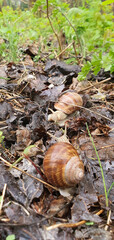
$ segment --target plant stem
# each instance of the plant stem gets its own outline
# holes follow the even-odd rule
[[[55,30],[52,23],[50,18],[49,15],[49,7],[48,0],[46,0],[47,8],[47,17],[49,21],[51,27],[57,39],[59,46],[60,52],[62,52],[62,48],[60,39],[59,39],[58,35]]]
[[[106,201],[106,207],[108,207],[108,195],[107,191],[106,186],[104,175],[103,169],[101,163],[97,150],[94,142],[88,127],[88,125],[86,122],[86,126],[87,128],[88,134],[90,138],[95,151],[99,164],[101,171],[102,178],[103,182],[105,195]]]

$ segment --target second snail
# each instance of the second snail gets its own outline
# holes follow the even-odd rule
[[[56,109],[55,113],[54,111],[52,111],[53,113],[48,115],[48,121],[53,121],[57,123],[61,126],[65,125],[64,124],[64,121],[66,121],[67,117],[75,112],[80,109],[80,108],[83,104],[83,102],[82,98],[79,94],[74,91],[69,91],[67,92],[62,94],[58,100],[54,105],[55,110]]]

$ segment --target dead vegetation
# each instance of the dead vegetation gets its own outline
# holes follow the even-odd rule
[[[6,64],[0,66],[1,77],[0,90],[0,128],[1,134],[0,153],[0,190],[2,198],[0,208],[0,233],[1,239],[6,239],[6,235],[15,234],[18,240],[22,235],[24,239],[31,239],[35,240],[42,239],[95,239],[108,240],[112,239],[113,201],[113,188],[110,188],[113,182],[113,171],[112,173],[114,144],[113,131],[114,126],[113,113],[114,112],[113,103],[114,92],[113,85],[113,76],[108,72],[104,73],[103,71],[88,80],[81,82],[77,82],[77,77],[80,67],[76,65],[68,65],[63,62],[55,60],[45,62],[39,61],[38,65],[31,64],[31,59],[29,64],[25,62],[17,64],[12,63]],[[43,171],[43,162],[44,156],[47,150],[56,140],[50,135],[52,134],[58,137],[63,135],[64,128],[55,123],[48,121],[48,116],[50,109],[54,110],[54,104],[62,93],[70,90],[75,90],[83,97],[83,105],[78,113],[67,119],[67,137],[72,144],[79,152],[82,158],[85,169],[85,175],[83,180],[77,186],[73,194],[69,197],[65,197],[60,194],[57,188],[48,184]],[[101,171],[97,158],[86,127],[87,123],[97,149],[102,166],[108,194],[108,206],[106,206],[106,202]],[[13,163],[20,158],[19,162],[12,166]]]

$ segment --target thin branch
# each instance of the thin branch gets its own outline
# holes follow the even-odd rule
[[[46,0],[47,6],[47,17],[49,21],[51,27],[56,37],[59,44],[60,52],[62,52],[62,47],[61,42],[58,36],[58,35],[55,30],[52,24],[51,20],[49,16],[49,7],[48,0]]]
[[[71,43],[64,49],[56,56],[56,58],[60,57],[72,44],[73,46],[74,41]]]
[[[101,84],[111,80],[111,78],[108,78],[104,80],[96,83],[83,89],[77,92],[80,93],[87,90],[97,86]]]
[[[5,195],[7,184],[5,182],[4,187],[2,193],[2,195],[0,205],[0,214],[1,216],[1,212],[2,208]]]
[[[82,108],[97,115],[98,115],[103,118],[113,123],[114,123],[114,120],[111,119],[93,110],[80,106],[80,108]]]
[[[49,187],[54,189],[54,190],[58,191],[58,188],[55,187],[40,179],[36,177],[35,177],[28,173],[22,170],[15,166],[13,166],[13,168],[21,172],[26,175],[27,175],[32,178],[40,182]],[[0,160],[6,164],[6,165],[11,167],[13,165],[11,164],[4,159],[0,156]]]
[[[59,227],[70,228],[74,228],[81,225],[85,224],[87,221],[86,220],[82,220],[82,221],[75,223],[60,223],[52,225],[53,226],[46,227],[46,230],[51,230]],[[100,215],[104,210],[101,209],[100,211],[96,213],[96,215]]]

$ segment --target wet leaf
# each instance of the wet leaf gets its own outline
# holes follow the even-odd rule
[[[90,194],[83,194],[81,197],[80,195],[75,198],[74,203],[71,210],[72,221],[74,222],[78,222],[82,220],[90,221],[95,222],[100,222],[102,221],[100,217],[90,212],[89,209],[91,206],[95,206],[94,205],[98,200],[96,195]]]
[[[48,213],[51,217],[51,215],[55,215],[55,213],[58,217],[62,217],[67,214],[68,210],[68,206],[66,206],[67,200],[61,196],[57,199],[55,199],[51,201],[49,211],[48,209]]]
[[[0,118],[1,120],[5,120],[10,121],[10,120],[13,115],[13,109],[10,103],[8,103],[4,101],[5,102],[1,102],[0,105]]]
[[[50,61],[52,60],[48,61],[45,67],[45,72],[48,72],[48,74],[52,74],[55,70],[59,72],[57,73],[61,73],[65,75],[70,73],[74,73],[75,76],[75,74],[77,75],[80,71],[80,67],[77,65],[69,65],[63,62],[55,60]]]
[[[77,239],[84,238],[95,240],[112,240],[112,234],[110,232],[103,230],[105,229],[94,227],[88,227],[86,230],[82,229],[81,231],[77,230],[75,232],[75,236]]]
[[[1,171],[0,178],[0,189],[1,193],[4,186],[5,182],[7,185],[7,189],[9,196],[11,196],[13,199],[14,200],[24,205],[26,205],[27,201],[27,198],[24,192],[22,192],[20,187],[16,180],[8,170],[9,169],[5,168],[3,164],[0,164],[0,173]]]
[[[33,91],[34,88],[35,92],[41,91],[47,88],[47,86],[45,84],[45,76],[40,74],[36,74],[38,75],[36,77],[32,76],[32,77],[28,79],[30,86]]]

